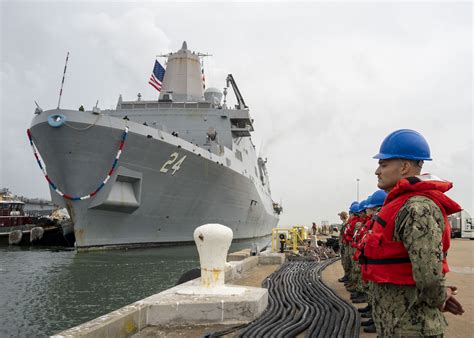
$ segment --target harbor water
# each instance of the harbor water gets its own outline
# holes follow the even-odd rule
[[[68,250],[10,247],[0,247],[0,337],[16,337],[25,336],[44,337],[82,323],[173,286],[183,273],[199,266],[198,254],[194,245],[185,246],[127,250],[78,253]],[[232,245],[231,251],[251,246],[252,242],[241,242]],[[259,240],[261,246],[268,244],[269,238]]]

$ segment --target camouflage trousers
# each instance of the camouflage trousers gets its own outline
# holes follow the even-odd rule
[[[361,293],[365,291],[364,288],[362,281],[361,274],[361,267],[359,263],[360,262],[355,261],[354,262],[352,258],[357,249],[351,247],[351,253],[350,257],[351,261],[351,269],[350,280],[355,284],[355,288],[357,292],[361,292]]]
[[[350,251],[351,247],[346,244],[343,244],[341,248],[341,262],[343,267],[344,273],[344,275],[349,276],[350,276],[351,273],[352,257],[350,254]]]
[[[360,270],[356,265],[357,262],[353,261],[353,257],[355,250],[352,246],[349,245],[348,248],[348,258],[350,269],[349,277],[350,281],[354,284],[357,283],[357,270],[361,271]]]
[[[370,288],[371,289],[372,315],[377,331],[378,337],[382,338],[389,337],[442,337],[447,324],[443,314],[436,308],[429,307],[425,302],[417,301],[418,293],[417,287],[406,285],[382,284],[373,283]]]
[[[352,271],[353,275],[353,280],[356,285],[356,291],[361,293],[365,292],[364,286],[363,283],[361,276],[361,268],[359,262],[357,262],[353,261],[353,267]]]
[[[373,288],[372,283],[374,282],[368,281],[364,282],[363,280],[362,283],[362,284],[364,292],[367,294],[367,301],[369,305],[373,307]]]

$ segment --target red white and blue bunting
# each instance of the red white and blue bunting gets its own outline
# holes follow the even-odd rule
[[[33,141],[30,129],[27,129],[27,133],[33,152],[38,164],[50,186],[61,196],[67,199],[75,201],[84,200],[88,199],[95,196],[106,184],[112,175],[117,166],[118,161],[121,155],[128,133],[129,128],[125,127],[119,147],[117,154],[111,168],[108,173],[106,178],[102,182],[95,191],[87,195],[81,197],[73,196],[64,193],[52,182],[47,173],[45,167],[42,163],[40,158],[36,147]]]

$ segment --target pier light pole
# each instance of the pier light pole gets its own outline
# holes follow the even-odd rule
[[[360,179],[358,178],[356,178],[357,186],[357,201],[359,201],[359,183]]]

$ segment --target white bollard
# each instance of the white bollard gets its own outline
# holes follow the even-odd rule
[[[243,287],[229,286],[225,286],[225,273],[227,254],[233,237],[233,233],[231,229],[221,224],[205,224],[195,229],[194,236],[200,259],[201,269],[201,282],[199,286],[195,285],[188,285],[178,286],[177,294],[204,296],[230,296],[243,294],[247,289]]]
[[[194,234],[194,239],[199,253],[201,268],[201,286],[205,288],[214,288],[224,285],[225,269],[228,250],[231,244],[233,236],[233,233],[231,229],[221,224],[205,224],[195,229]]]

